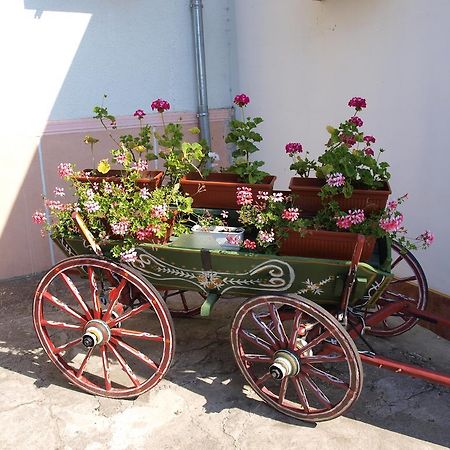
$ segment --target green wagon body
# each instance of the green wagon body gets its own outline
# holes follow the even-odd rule
[[[224,296],[251,296],[263,294],[298,294],[322,305],[334,305],[339,303],[350,263],[346,261],[260,254],[240,251],[205,250],[177,247],[176,242],[164,245],[144,244],[136,248],[138,259],[131,266],[137,270],[158,289],[176,289],[200,292],[215,299]],[[351,295],[350,304],[366,296],[370,296],[370,303],[375,302],[379,294],[392,277],[386,267],[390,267],[389,246],[383,251],[387,255],[381,265],[379,255],[374,255],[372,264],[362,263],[358,265],[355,285]],[[60,239],[55,241],[68,256],[93,253],[89,245],[81,239]],[[102,246],[105,255],[113,245],[114,241]],[[204,307],[201,315],[207,315],[210,309]]]

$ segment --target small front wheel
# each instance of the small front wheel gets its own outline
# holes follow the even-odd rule
[[[175,334],[170,314],[165,303],[153,286],[129,268],[101,257],[89,256],[77,256],[62,261],[55,266],[42,278],[35,293],[33,309],[33,322],[38,337],[49,358],[64,375],[75,385],[92,394],[115,398],[125,398],[134,397],[151,389],[164,377],[171,363],[175,349]]]
[[[244,303],[236,313],[231,328],[231,338],[234,355],[238,365],[246,380],[259,396],[270,405],[284,414],[307,421],[322,421],[332,419],[342,414],[352,406],[361,392],[363,381],[363,372],[360,358],[352,338],[334,317],[320,306],[306,299],[268,295],[254,298]]]

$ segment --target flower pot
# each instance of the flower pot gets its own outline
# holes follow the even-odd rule
[[[196,224],[192,229],[192,233],[180,236],[175,242],[175,246],[181,246],[191,248],[221,249],[224,250],[239,250],[240,246],[243,241],[244,233],[244,229],[237,227],[215,226],[210,226],[204,227]]]
[[[254,184],[243,183],[238,181],[239,177],[235,174],[229,173],[212,173],[203,179],[198,173],[190,173],[181,179],[180,183],[183,191],[193,197],[193,206],[197,207],[225,209],[238,209],[236,202],[236,192],[238,187],[247,187],[251,188],[254,195],[259,191],[266,191],[270,193],[273,191],[273,187],[276,177],[274,176],[266,176],[262,183]]]
[[[282,240],[279,255],[298,256],[316,258],[346,260],[351,260],[357,240],[358,234],[346,232],[339,232],[316,230],[306,230],[303,234],[299,232],[289,231],[288,237]],[[361,257],[361,261],[368,261],[373,251],[376,240],[373,236],[366,236],[366,239]]]
[[[344,211],[352,209],[362,209],[368,212],[379,211],[385,207],[389,196],[392,193],[388,182],[385,182],[383,188],[379,189],[354,189],[351,198],[346,198],[341,194],[332,198],[339,203],[340,208]],[[299,207],[304,212],[313,214],[324,207],[321,199],[318,194],[325,183],[324,179],[312,178],[307,178],[293,177],[290,181],[289,188],[295,197],[293,201],[295,206]]]
[[[105,174],[98,173],[96,170],[86,169],[82,171],[83,175],[76,176],[75,179],[80,182],[97,183],[101,183],[103,180],[111,183],[120,184],[123,171],[119,170],[111,170]],[[137,179],[136,184],[140,187],[145,187],[150,190],[154,190],[161,185],[164,173],[161,171],[145,171],[141,173],[141,177]],[[92,172],[95,175],[87,175]]]

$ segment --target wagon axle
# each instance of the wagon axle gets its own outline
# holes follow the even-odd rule
[[[100,344],[104,344],[108,342],[111,337],[111,332],[109,327],[104,321],[100,320],[91,320],[86,324],[85,331],[82,338],[82,342],[84,346],[88,348],[92,348]]]
[[[269,372],[275,380],[281,380],[286,377],[291,376],[296,376],[300,371],[300,362],[297,356],[290,352],[286,350],[281,350],[277,352],[276,351],[274,360],[272,364],[269,368]]]

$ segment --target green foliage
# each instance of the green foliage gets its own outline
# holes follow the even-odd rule
[[[232,153],[233,163],[226,171],[237,174],[242,182],[255,184],[260,182],[269,174],[259,169],[265,164],[261,161],[250,161],[249,156],[260,149],[254,144],[263,140],[262,136],[255,130],[258,125],[264,121],[259,117],[252,119],[249,116],[244,122],[236,119],[231,120],[230,125],[230,131],[224,140],[227,143],[235,144],[235,148]]]

